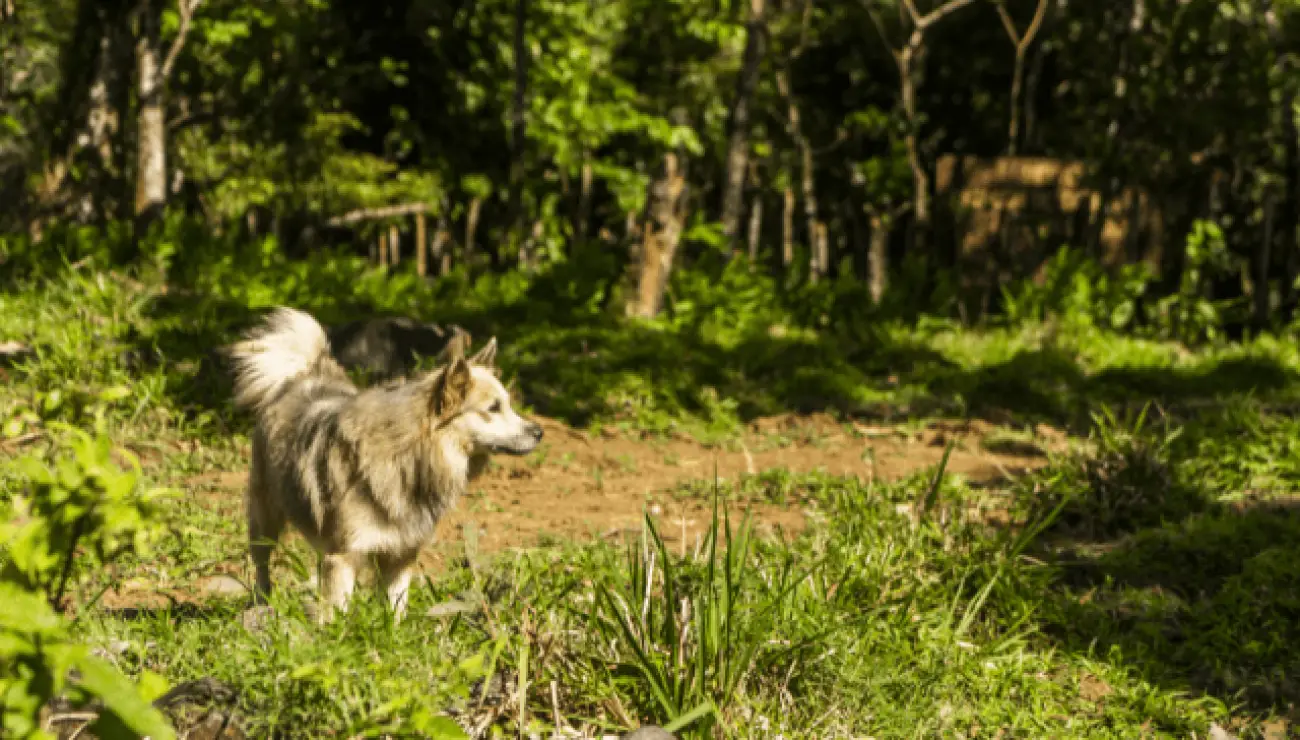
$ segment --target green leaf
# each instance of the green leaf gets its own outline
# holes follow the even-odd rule
[[[173,740],[175,733],[160,713],[147,701],[130,681],[107,663],[93,656],[85,656],[78,664],[80,675],[78,685],[84,690],[101,700],[109,717],[102,717],[94,729],[97,736],[107,740],[134,738],[147,736],[153,740]]]

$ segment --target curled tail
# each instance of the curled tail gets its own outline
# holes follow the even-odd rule
[[[311,315],[296,309],[282,307],[274,310],[261,325],[248,332],[243,340],[231,345],[227,351],[234,367],[234,391],[236,404],[244,408],[262,409],[282,393],[288,383],[321,369],[322,362],[329,359],[330,347],[326,332]]]

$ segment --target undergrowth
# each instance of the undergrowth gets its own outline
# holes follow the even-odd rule
[[[38,472],[14,465],[15,450],[56,451],[62,426],[97,428],[142,459],[144,483],[184,489],[154,513],[164,530],[147,557],[124,548],[112,558],[86,558],[65,590],[79,617],[64,629],[148,690],[210,676],[235,689],[230,707],[249,736],[366,736],[414,732],[433,737],[491,736],[613,732],[651,720],[691,737],[1187,737],[1218,725],[1248,738],[1295,719],[1300,658],[1294,569],[1300,522],[1289,504],[1300,467],[1291,403],[1299,361],[1293,341],[1274,337],[1196,347],[1050,316],[973,331],[938,318],[907,325],[882,315],[838,325],[783,307],[782,290],[735,262],[714,281],[680,278],[662,320],[629,323],[611,308],[612,272],[569,261],[532,277],[418,279],[327,256],[290,264],[267,248],[250,272],[246,253],[196,267],[176,259],[116,273],[91,261],[14,278],[0,297],[0,339],[25,347],[2,367],[4,502],[31,488]],[[726,439],[757,415],[819,409],[860,420],[948,412],[993,422],[1051,423],[1077,433],[1076,442],[1035,473],[979,485],[935,469],[894,482],[764,471],[727,486],[702,481],[677,493],[716,499],[719,513],[700,542],[668,541],[648,522],[630,543],[554,543],[488,561],[473,553],[413,591],[409,621],[395,627],[379,599],[360,597],[352,611],[324,629],[309,618],[311,556],[301,541],[288,544],[277,558],[279,591],[271,613],[248,612],[243,596],[191,598],[194,584],[207,577],[247,578],[238,500],[204,487],[205,476],[244,470],[248,419],[234,412],[210,352],[277,302],[302,306],[330,323],[382,311],[463,325],[478,336],[499,335],[506,374],[532,409],[574,423]],[[805,533],[787,542],[756,537],[731,510],[752,499],[805,508],[810,519]],[[151,597],[126,604],[96,598],[123,584]],[[827,288],[821,307],[853,297]]]

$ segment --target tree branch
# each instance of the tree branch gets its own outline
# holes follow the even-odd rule
[[[1035,15],[1020,42],[1020,51],[1023,52],[1025,48],[1032,42],[1039,32],[1042,26],[1046,16],[1046,12],[1049,4],[1048,0],[1039,0]]]
[[[170,76],[179,55],[185,44],[194,13],[203,2],[203,0],[178,0],[178,8],[180,19],[176,37],[173,41],[161,68],[160,79],[165,82]]]
[[[994,3],[997,12],[1005,30],[1013,45],[1020,48],[1021,39],[1015,25],[1006,8],[1005,3],[1000,0]]]
[[[919,29],[924,30],[938,22],[948,15],[967,6],[973,4],[976,0],[950,0],[926,15],[917,19],[916,23]],[[906,0],[908,6],[912,5],[911,0]]]
[[[894,59],[896,64],[901,64],[900,53],[897,48],[891,43],[883,21],[872,5],[872,0],[861,0],[864,9],[873,24],[876,28],[882,40],[890,52]]]
[[[390,206],[358,209],[326,220],[328,226],[342,226],[366,220],[382,219],[428,212],[432,210],[428,203],[417,202]]]

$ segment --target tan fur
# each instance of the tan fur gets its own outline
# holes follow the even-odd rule
[[[476,356],[465,359],[468,335],[449,344],[445,365],[413,380],[359,391],[330,354],[325,333],[311,315],[282,307],[230,350],[236,371],[235,398],[257,416],[247,497],[250,549],[256,570],[256,596],[261,601],[270,591],[269,555],[289,522],[321,553],[322,619],[334,608],[345,609],[354,586],[357,568],[373,557],[379,566],[380,582],[399,618],[405,609],[409,580],[420,549],[431,540],[440,517],[458,498],[492,452],[526,454],[542,439],[541,427],[516,415],[493,367],[496,345],[494,338]]]

